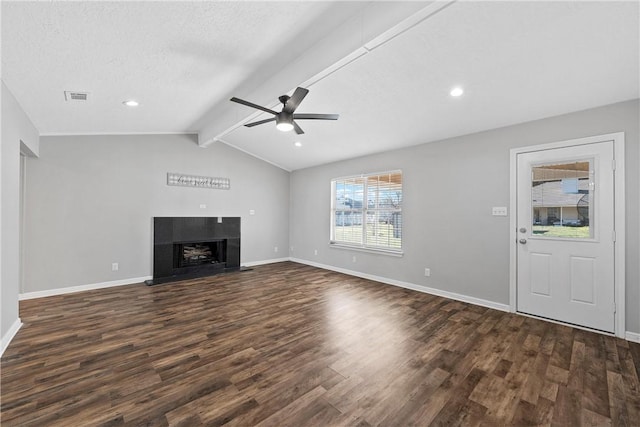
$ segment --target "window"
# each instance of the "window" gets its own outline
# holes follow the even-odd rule
[[[594,169],[594,159],[579,159],[581,160],[555,162],[532,165],[531,198],[531,204],[533,212],[532,231],[537,238],[563,238],[594,239],[593,225],[589,218],[593,216],[593,205],[594,195],[593,191],[595,174]]]
[[[384,251],[401,252],[402,248],[402,171],[396,171],[386,172],[331,180],[332,190],[331,213],[331,230],[330,243],[358,248]]]

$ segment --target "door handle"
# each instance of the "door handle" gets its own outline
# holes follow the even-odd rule
[[[520,239],[519,242],[521,244],[526,244],[527,242],[527,240],[523,238],[524,239]]]

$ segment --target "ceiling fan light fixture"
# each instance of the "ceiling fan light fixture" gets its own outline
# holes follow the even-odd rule
[[[276,128],[281,131],[285,132],[290,131],[293,129],[293,124],[291,123],[283,122],[276,124]]]
[[[283,132],[287,132],[293,130],[294,126],[293,125],[293,118],[289,115],[284,115],[281,113],[276,116],[276,128],[281,131]]]
[[[243,124],[247,127],[252,127],[275,121],[277,129],[284,132],[295,130],[296,134],[300,135],[305,133],[302,128],[298,125],[297,120],[338,120],[339,114],[324,114],[310,113],[300,114],[295,112],[299,105],[309,92],[308,89],[297,87],[292,95],[293,96],[283,95],[278,98],[283,105],[281,112],[277,112],[269,108],[235,97],[230,98],[230,101],[263,111],[272,115],[274,117]]]

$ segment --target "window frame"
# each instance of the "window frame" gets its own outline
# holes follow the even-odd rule
[[[330,231],[329,246],[337,248],[354,250],[364,252],[379,253],[394,256],[403,256],[404,252],[402,222],[400,227],[401,231],[400,244],[399,248],[386,247],[367,244],[367,217],[371,211],[376,218],[381,212],[399,212],[402,219],[403,204],[404,200],[404,185],[403,171],[400,169],[391,170],[354,175],[332,178],[330,182],[331,188],[330,219]],[[401,178],[401,197],[398,210],[378,207],[379,200],[375,200],[376,208],[370,208],[368,199],[369,183],[369,178],[394,174],[399,174]],[[361,217],[359,221],[362,228],[362,233],[361,244],[336,240],[336,212],[344,212],[359,213]],[[336,205],[337,195],[337,183],[357,179],[364,179],[362,191],[363,197],[361,209],[338,209]]]

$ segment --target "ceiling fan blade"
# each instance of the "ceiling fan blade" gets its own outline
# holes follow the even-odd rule
[[[295,114],[293,115],[294,119],[299,120],[299,119],[306,120],[338,120],[339,116],[339,114],[323,114],[307,113],[304,113],[300,114]]]
[[[274,116],[273,118],[266,119],[250,123],[245,124],[244,126],[248,127],[252,127],[266,123],[275,121],[276,120]]]
[[[286,102],[284,106],[283,111],[287,113],[293,113],[297,108],[304,98],[305,98],[309,91],[308,89],[297,87],[293,94]]]
[[[230,101],[234,102],[257,109],[270,113],[274,115],[278,114],[278,113],[272,110],[250,102],[235,97],[231,97]]]
[[[299,134],[304,134],[304,132],[295,121],[292,121],[293,127],[294,125],[294,129],[296,133],[296,134],[301,135]]]

